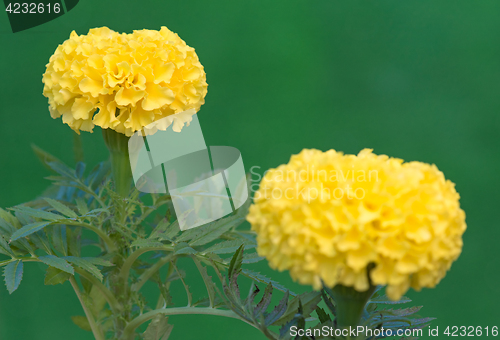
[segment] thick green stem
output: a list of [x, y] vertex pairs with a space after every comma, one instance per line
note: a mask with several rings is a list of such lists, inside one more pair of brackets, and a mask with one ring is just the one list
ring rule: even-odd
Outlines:
[[336, 304], [337, 316], [336, 314], [337, 327], [342, 328], [357, 327], [359, 324], [366, 304], [375, 291], [375, 286], [371, 285], [367, 291], [359, 292], [353, 288], [340, 285], [336, 285], [332, 291]]
[[105, 338], [101, 329], [96, 323], [94, 317], [92, 313], [85, 303], [81, 295], [81, 293], [77, 283], [74, 277], [70, 277], [70, 282], [79, 300], [84, 311], [95, 339], [96, 340], [105, 340]]
[[128, 145], [129, 137], [110, 129], [102, 129], [103, 137], [106, 145], [110, 153], [111, 163], [114, 182], [116, 192], [123, 197], [127, 197], [129, 193], [132, 180], [132, 174], [130, 164], [128, 149]]
[[117, 300], [113, 293], [97, 279], [92, 275], [85, 271], [78, 268], [74, 269], [78, 274], [86, 279], [99, 289], [105, 298], [111, 309], [114, 313], [118, 313], [122, 311], [122, 307]]

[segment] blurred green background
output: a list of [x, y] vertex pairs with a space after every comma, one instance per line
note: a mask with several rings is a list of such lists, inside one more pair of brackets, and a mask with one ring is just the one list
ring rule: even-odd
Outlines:
[[[72, 11], [48, 23], [16, 34], [11, 33], [6, 13], [0, 14], [0, 100], [0, 163], [0, 206], [7, 207], [32, 199], [49, 183], [42, 178], [49, 174], [37, 161], [30, 148], [32, 142], [72, 164], [72, 131], [59, 120], [51, 120], [42, 91], [41, 77], [50, 56], [58, 45], [68, 38], [72, 29], [81, 35], [93, 27], [106, 26], [121, 32], [130, 32], [134, 29], [169, 27], [195, 48], [206, 71], [210, 89], [199, 116], [208, 145], [228, 145], [240, 148], [246, 168], [259, 165], [260, 172], [288, 161], [289, 157], [303, 148], [334, 149], [354, 154], [364, 147], [399, 158], [435, 163], [457, 186], [468, 223], [462, 255], [438, 287], [408, 294], [415, 304], [424, 305], [420, 315], [437, 317], [432, 326], [500, 326], [500, 257], [498, 217], [500, 157], [500, 1], [494, 0], [323, 1], [265, 0], [101, 1], [82, 0]], [[92, 339], [91, 334], [76, 328], [68, 317], [83, 313], [68, 283], [61, 286], [44, 286], [41, 266], [27, 264], [20, 289], [11, 296], [0, 286], [0, 340], [75, 340]], [[265, 339], [257, 331], [238, 321], [206, 316], [179, 316], [171, 318], [175, 326], [172, 339]], [[94, 134], [83, 133], [86, 160], [92, 165], [108, 157], [100, 132], [97, 128]], [[287, 273], [272, 272], [264, 263], [258, 268], [299, 292], [310, 289], [292, 283]]]

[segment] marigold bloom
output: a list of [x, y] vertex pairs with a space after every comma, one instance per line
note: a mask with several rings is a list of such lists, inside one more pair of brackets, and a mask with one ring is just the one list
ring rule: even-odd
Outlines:
[[[69, 39], [59, 46], [51, 57], [43, 78], [44, 87], [43, 94], [49, 99], [49, 109], [53, 118], [59, 117], [75, 131], [91, 131], [95, 125], [131, 136], [134, 132], [159, 119], [191, 109], [191, 114], [195, 113], [203, 103], [207, 90], [206, 75], [194, 49], [190, 47], [176, 34], [164, 27], [159, 31], [151, 30], [136, 30], [132, 34], [118, 33], [106, 27], [91, 29], [87, 35], [78, 35], [73, 30]], [[175, 120], [182, 120], [182, 124], [189, 121], [190, 116], [181, 115]]]
[[459, 194], [455, 191], [454, 184], [446, 179], [436, 166], [418, 162], [403, 163], [402, 160], [374, 154], [368, 149], [363, 150], [357, 155], [344, 155], [333, 150], [325, 152], [305, 149], [300, 154], [292, 156], [289, 163], [267, 172], [260, 184], [247, 218], [257, 233], [258, 249], [259, 254], [266, 257], [273, 268], [290, 271], [292, 278], [303, 284], [311, 284], [318, 290], [323, 283], [331, 287], [340, 284], [364, 291], [369, 288], [369, 277], [373, 285], [387, 285], [387, 294], [392, 299], [397, 300], [411, 287], [419, 291], [422, 287], [434, 287], [444, 276], [454, 260], [458, 259], [462, 246], [462, 235], [466, 229], [465, 214], [459, 204]]

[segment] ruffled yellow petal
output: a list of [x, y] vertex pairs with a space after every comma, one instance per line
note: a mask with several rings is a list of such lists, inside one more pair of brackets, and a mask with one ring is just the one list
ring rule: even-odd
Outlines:
[[[63, 117], [63, 122], [76, 131], [82, 130], [91, 131], [94, 125], [112, 129], [129, 136], [155, 120], [186, 111], [198, 111], [203, 104], [207, 90], [206, 75], [194, 50], [175, 34], [163, 26], [160, 31], [148, 30], [137, 30], [130, 34], [120, 34], [105, 27], [90, 29], [87, 35], [79, 35], [73, 31], [65, 42], [59, 46], [51, 57], [42, 80], [44, 84], [43, 94], [48, 98], [50, 115], [54, 118]], [[170, 122], [176, 130], [180, 130], [186, 122], [184, 118], [173, 118]], [[91, 117], [98, 108], [99, 113]]]
[[[411, 286], [417, 290], [423, 287], [434, 287], [445, 275], [447, 271], [460, 254], [462, 247], [462, 235], [466, 229], [465, 214], [460, 208], [459, 196], [454, 187], [434, 165], [416, 162], [405, 163], [401, 160], [373, 154], [368, 148], [356, 155], [345, 155], [335, 151], [303, 150], [300, 154], [292, 156], [289, 163], [267, 171], [254, 198], [254, 203], [250, 208], [247, 219], [257, 233], [258, 253], [267, 258], [271, 267], [281, 270], [289, 270], [291, 277], [303, 284], [311, 284], [316, 289], [321, 288], [321, 281], [330, 286], [340, 284], [353, 287], [361, 292], [368, 289], [370, 279], [374, 285], [387, 285], [387, 295], [397, 301]], [[184, 86], [184, 93], [189, 93], [189, 84]], [[172, 105], [183, 102], [179, 96]]]

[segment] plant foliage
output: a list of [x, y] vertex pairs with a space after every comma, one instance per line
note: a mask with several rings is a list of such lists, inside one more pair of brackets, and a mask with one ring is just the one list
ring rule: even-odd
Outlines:
[[[73, 169], [39, 148], [34, 146], [35, 153], [53, 174], [47, 178], [53, 183], [39, 199], [5, 210], [0, 208], [0, 252], [5, 259], [1, 261], [5, 283], [9, 293], [13, 293], [21, 284], [25, 262], [38, 262], [46, 264], [45, 285], [56, 285], [70, 281], [86, 313], [70, 318], [79, 327], [93, 333], [97, 340], [111, 339], [130, 340], [167, 340], [174, 330], [167, 316], [177, 314], [210, 314], [237, 318], [261, 331], [269, 339], [291, 339], [290, 328], [294, 326], [313, 331], [324, 326], [335, 328], [335, 304], [329, 289], [297, 295], [278, 283], [243, 266], [263, 259], [255, 252], [256, 242], [254, 233], [239, 227], [245, 219], [248, 203], [233, 214], [200, 227], [181, 232], [172, 211], [170, 196], [144, 195], [133, 189], [125, 200], [113, 191], [108, 162], [100, 163], [86, 174], [85, 164], [79, 161]], [[418, 328], [427, 325], [431, 318], [412, 318], [420, 308], [380, 309], [379, 305], [393, 303], [377, 292], [367, 305], [363, 318], [363, 324], [371, 328]], [[206, 289], [206, 297], [195, 302], [189, 285], [194, 275], [179, 268], [181, 257], [193, 262]], [[186, 292], [186, 305], [180, 307], [173, 305], [170, 290], [172, 284], [180, 284]], [[155, 304], [148, 304], [141, 291], [147, 282], [151, 282], [158, 288], [158, 299]], [[240, 287], [241, 278], [249, 280], [251, 287], [248, 294], [243, 297]], [[306, 337], [302, 339], [329, 339], [321, 336]], [[273, 306], [272, 297], [278, 295], [279, 301]], [[324, 304], [328, 313], [321, 307], [320, 303]]]

